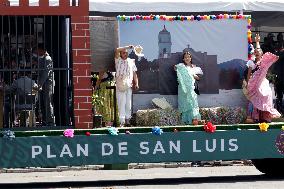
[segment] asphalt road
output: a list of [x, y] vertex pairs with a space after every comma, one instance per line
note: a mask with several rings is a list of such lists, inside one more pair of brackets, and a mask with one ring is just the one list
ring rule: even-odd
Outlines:
[[257, 170], [252, 166], [223, 166], [219, 167], [191, 167], [169, 168], [134, 169], [126, 170], [89, 170], [77, 171], [47, 172], [15, 173], [0, 173], [0, 188], [88, 188], [121, 189], [131, 188], [138, 189], [150, 189], [154, 188], [163, 189], [177, 188], [178, 189], [184, 188], [203, 189], [221, 188], [232, 189], [284, 189], [284, 179], [280, 178], [268, 178]]

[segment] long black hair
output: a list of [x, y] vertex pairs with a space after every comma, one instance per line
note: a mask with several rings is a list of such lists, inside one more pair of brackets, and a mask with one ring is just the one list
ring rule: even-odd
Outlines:
[[191, 59], [191, 64], [193, 64], [192, 59], [192, 55], [189, 51], [185, 51], [187, 52], [184, 52], [182, 57], [182, 61], [185, 65], [184, 58], [186, 54], [189, 55], [190, 55]]

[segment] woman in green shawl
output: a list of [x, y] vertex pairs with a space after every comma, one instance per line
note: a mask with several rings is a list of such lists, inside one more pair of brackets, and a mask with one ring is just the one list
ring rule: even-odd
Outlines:
[[183, 55], [183, 63], [180, 63], [174, 66], [177, 73], [177, 77], [179, 85], [178, 86], [178, 108], [182, 115], [182, 121], [186, 124], [196, 124], [201, 118], [199, 111], [197, 96], [196, 92], [194, 91], [195, 87], [195, 84], [196, 80], [200, 80], [198, 75], [203, 75], [203, 73], [201, 69], [192, 64], [192, 56], [189, 52], [185, 52]]

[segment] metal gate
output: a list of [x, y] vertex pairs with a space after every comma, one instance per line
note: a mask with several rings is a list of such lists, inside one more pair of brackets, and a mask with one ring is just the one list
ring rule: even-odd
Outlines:
[[8, 128], [13, 127], [69, 126], [74, 125], [73, 106], [73, 100], [72, 67], [71, 52], [72, 54], [71, 41], [71, 30], [70, 17], [64, 16], [0, 16], [0, 37], [1, 41], [0, 50], [0, 104], [2, 108], [0, 110], [0, 127]]

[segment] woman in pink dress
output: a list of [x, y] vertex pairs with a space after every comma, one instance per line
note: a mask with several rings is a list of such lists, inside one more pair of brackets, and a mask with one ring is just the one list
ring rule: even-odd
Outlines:
[[248, 94], [248, 87], [247, 89], [248, 82], [252, 76], [254, 72], [258, 70], [259, 65], [258, 65], [263, 54], [263, 53], [260, 47], [260, 35], [258, 34], [257, 33], [255, 37], [256, 49], [252, 46], [252, 52], [253, 52], [252, 56], [253, 56], [251, 60], [248, 61], [246, 65], [247, 67], [247, 68], [244, 73], [245, 75], [245, 77], [243, 81], [243, 92], [245, 96], [248, 100], [247, 109], [247, 116], [246, 123], [252, 123], [255, 121], [252, 119], [253, 109], [253, 104], [250, 102]]
[[248, 93], [249, 99], [253, 105], [254, 106], [254, 110], [252, 116], [255, 121], [262, 122], [271, 122], [272, 117], [273, 118], [278, 118], [282, 115], [273, 107], [272, 90], [270, 86], [269, 87], [269, 82], [266, 78], [266, 75], [270, 66], [277, 61], [279, 57], [271, 53], [267, 52], [262, 56], [260, 60], [257, 64], [259, 65], [258, 68], [252, 75], [248, 82]]

